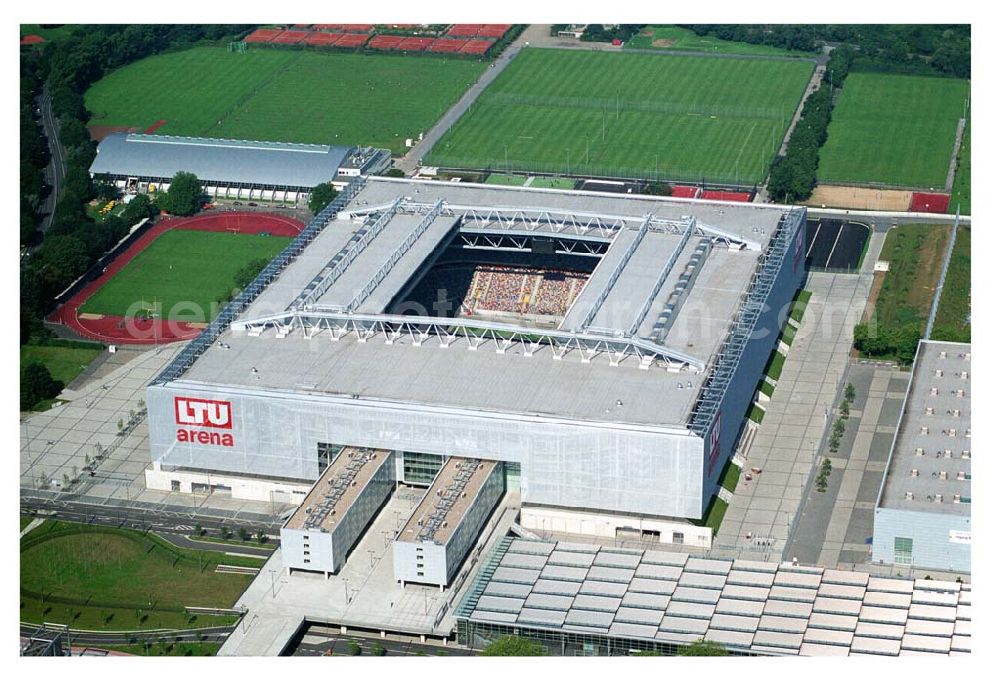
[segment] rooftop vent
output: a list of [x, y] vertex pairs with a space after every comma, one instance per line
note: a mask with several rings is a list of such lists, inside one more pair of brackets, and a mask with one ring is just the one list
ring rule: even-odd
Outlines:
[[960, 480], [966, 480], [967, 476], [965, 471], [958, 471], [957, 475], [957, 479]]
[[948, 354], [947, 353], [946, 351], [940, 351], [939, 356], [939, 358], [944, 359], [946, 359]]
[[943, 498], [942, 494], [935, 494], [933, 499], [935, 503], [939, 503], [943, 502]]
[[960, 398], [964, 398], [965, 396], [965, 390], [963, 389], [958, 389], [955, 394], [956, 396]]
[[971, 457], [970, 450], [966, 449], [961, 452], [961, 458], [964, 459], [970, 459]]
[[937, 396], [939, 393], [939, 389], [936, 387], [931, 387], [930, 390], [930, 395], [933, 396]]
[[935, 377], [942, 377], [943, 375], [943, 371], [939, 369], [938, 369], [936, 370], [935, 371]]
[[914, 456], [924, 456], [925, 452], [924, 448], [918, 447], [919, 448], [915, 448]]
[[913, 477], [918, 477], [920, 473], [918, 469], [914, 468], [910, 470], [910, 476]]
[[925, 414], [929, 415], [933, 415], [934, 413], [934, 408], [932, 407], [926, 407], [925, 412]]
[[914, 497], [914, 495], [912, 491], [906, 491], [904, 496], [905, 500], [908, 500], [912, 501]]
[[968, 379], [968, 373], [967, 371], [964, 371], [960, 372], [960, 377], [961, 379], [966, 380]]
[[953, 502], [956, 503], [961, 503], [961, 494], [955, 494], [953, 498]]
[[944, 457], [947, 458], [952, 458], [953, 453], [951, 449], [945, 449], [944, 452]]
[[939, 475], [939, 479], [943, 480], [947, 480], [948, 478], [948, 472], [946, 471], [941, 471]]
[[959, 417], [961, 414], [961, 410], [957, 409], [956, 409], [952, 411], [952, 416], [955, 417]]
[[922, 435], [926, 435], [930, 432], [927, 426], [921, 426], [920, 430], [920, 434]]

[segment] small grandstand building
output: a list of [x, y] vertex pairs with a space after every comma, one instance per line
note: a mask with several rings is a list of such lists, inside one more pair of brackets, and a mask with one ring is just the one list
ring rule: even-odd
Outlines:
[[506, 491], [519, 492], [522, 519], [554, 532], [571, 521], [582, 534], [619, 529], [670, 542], [709, 547], [712, 533], [685, 521], [702, 518], [727, 459], [737, 445], [751, 399], [804, 273], [805, 209], [772, 205], [699, 202], [657, 197], [357, 177], [147, 388], [152, 466], [146, 477], [150, 488], [165, 488], [184, 473], [207, 472], [227, 488], [255, 483], [255, 498], [269, 490], [287, 495], [287, 482], [314, 483], [329, 463], [329, 448], [342, 445], [393, 452], [397, 481], [428, 484], [428, 459], [460, 457], [493, 461], [502, 467]]
[[91, 177], [111, 181], [125, 193], [151, 193], [168, 189], [173, 176], [182, 171], [194, 173], [201, 181], [208, 197], [294, 203], [306, 199], [313, 188], [326, 181], [341, 189], [352, 179], [363, 174], [380, 174], [390, 167], [391, 157], [388, 150], [370, 148], [171, 136], [128, 133], [111, 133], [101, 141], [90, 169]]

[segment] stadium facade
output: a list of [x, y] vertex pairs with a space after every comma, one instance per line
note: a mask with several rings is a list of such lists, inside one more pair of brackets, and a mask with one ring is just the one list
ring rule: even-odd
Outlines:
[[875, 509], [872, 557], [878, 563], [967, 573], [971, 572], [971, 491], [972, 473], [971, 448], [971, 344], [937, 341], [920, 341], [906, 397]]
[[[146, 473], [149, 486], [164, 489], [188, 472], [208, 472], [219, 487], [253, 486], [252, 492], [283, 491], [288, 481], [314, 482], [329, 464], [328, 448], [339, 445], [394, 451], [398, 479], [419, 459], [457, 456], [502, 462], [508, 487], [518, 481], [524, 519], [535, 510], [557, 510], [594, 535], [598, 524], [634, 530], [636, 521], [666, 542], [687, 536], [669, 525], [702, 517], [744, 423], [744, 416], [804, 271], [804, 208], [358, 177], [147, 388], [153, 469]], [[591, 271], [566, 308], [550, 323], [536, 322], [524, 310], [534, 301], [525, 284], [511, 292], [502, 285], [469, 291], [464, 302], [443, 288], [431, 299], [412, 296], [437, 263], [500, 256], [527, 264], [539, 260], [562, 262], [547, 267]], [[477, 314], [479, 305], [501, 306], [499, 316]], [[482, 278], [511, 280], [495, 267]], [[547, 272], [531, 282], [537, 291], [549, 276]]]
[[390, 151], [375, 148], [218, 139], [125, 133], [111, 133], [101, 141], [90, 169], [91, 177], [112, 181], [122, 191], [144, 193], [166, 190], [178, 171], [188, 171], [198, 176], [207, 195], [211, 197], [286, 202], [294, 203], [307, 197], [314, 187], [326, 181], [341, 189], [354, 177], [364, 174], [381, 174], [391, 165]]

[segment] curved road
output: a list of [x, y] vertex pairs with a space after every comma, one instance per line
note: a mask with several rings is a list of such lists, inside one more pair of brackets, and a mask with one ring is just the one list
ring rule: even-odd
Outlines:
[[[194, 629], [172, 630], [132, 631], [106, 631], [70, 630], [70, 642], [73, 646], [106, 645], [119, 645], [129, 643], [130, 638], [140, 639], [149, 637], [154, 640], [163, 637], [168, 640], [181, 641], [224, 641], [239, 624], [232, 626], [222, 626]], [[28, 623], [20, 623], [20, 637], [31, 637], [39, 626]]]
[[43, 233], [47, 231], [51, 224], [55, 207], [58, 201], [62, 182], [65, 175], [65, 153], [58, 135], [58, 129], [55, 117], [52, 110], [52, 103], [47, 87], [43, 87], [42, 93], [37, 99], [43, 128], [43, 132], [46, 137], [50, 153], [50, 162], [45, 171], [52, 189], [45, 202], [44, 206], [48, 212], [42, 223], [41, 229]]

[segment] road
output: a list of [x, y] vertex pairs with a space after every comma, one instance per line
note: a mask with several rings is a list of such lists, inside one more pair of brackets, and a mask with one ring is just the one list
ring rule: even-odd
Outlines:
[[525, 39], [522, 35], [508, 46], [483, 73], [474, 85], [464, 93], [457, 103], [452, 106], [410, 151], [395, 163], [395, 167], [407, 174], [414, 172], [422, 163], [423, 158], [460, 117], [466, 112], [480, 95], [500, 74], [525, 45]]
[[374, 649], [376, 644], [386, 650], [385, 656], [468, 656], [477, 655], [477, 651], [457, 645], [442, 646], [436, 639], [422, 644], [418, 639], [408, 640], [385, 639], [373, 636], [350, 635], [342, 635], [338, 629], [316, 626], [311, 626], [286, 655], [302, 656], [349, 655], [348, 644], [352, 640], [358, 644], [361, 649], [361, 656], [375, 656]]
[[[214, 516], [201, 514], [197, 515], [180, 512], [168, 512], [169, 508], [178, 506], [158, 506], [161, 510], [152, 510], [121, 505], [105, 505], [68, 501], [55, 501], [26, 496], [22, 490], [21, 503], [21, 514], [28, 514], [33, 510], [40, 511], [38, 516], [76, 522], [142, 530], [151, 530], [160, 533], [191, 534], [195, 522], [210, 531], [217, 530], [224, 526], [233, 531], [243, 527], [254, 533], [261, 528], [270, 538], [275, 539], [282, 521], [276, 518], [264, 522], [261, 516], [248, 516], [244, 519], [239, 516]], [[196, 547], [189, 543], [186, 547]]]
[[50, 154], [50, 162], [45, 171], [47, 180], [53, 188], [39, 211], [47, 212], [41, 226], [42, 233], [46, 232], [51, 224], [55, 207], [58, 201], [65, 173], [65, 152], [59, 139], [57, 123], [52, 110], [51, 98], [45, 86], [37, 100], [44, 134], [47, 140]]
[[[170, 641], [187, 641], [191, 642], [206, 641], [212, 641], [223, 642], [238, 625], [195, 629], [147, 631], [123, 631], [119, 632], [103, 631], [71, 630], [69, 639], [72, 646], [92, 646], [128, 644], [131, 637], [137, 640], [149, 637], [155, 642], [160, 636]], [[36, 624], [20, 623], [20, 637], [30, 637], [38, 628]]]
[[154, 530], [158, 536], [178, 547], [182, 548], [203, 550], [265, 558], [269, 557], [274, 551], [271, 549], [239, 544], [238, 539], [231, 543], [223, 543], [195, 540], [186, 535], [175, 532]]

